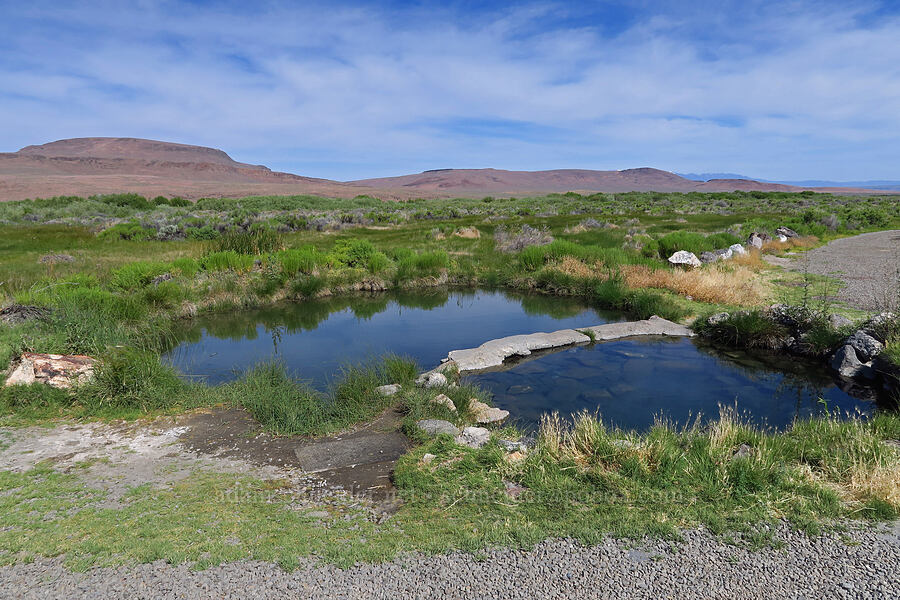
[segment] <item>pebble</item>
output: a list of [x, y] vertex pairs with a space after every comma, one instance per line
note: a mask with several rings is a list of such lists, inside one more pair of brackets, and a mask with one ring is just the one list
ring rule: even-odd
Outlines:
[[300, 559], [297, 569], [288, 572], [272, 562], [237, 561], [195, 572], [189, 564], [173, 566], [161, 561], [133, 566], [95, 568], [82, 573], [65, 569], [62, 558], [38, 558], [32, 562], [0, 567], [0, 598], [44, 599], [233, 598], [405, 598], [485, 598], [508, 599], [560, 598], [639, 599], [677, 598], [754, 599], [787, 598], [850, 598], [895, 599], [900, 591], [900, 534], [867, 527], [813, 538], [784, 525], [775, 530], [775, 540], [784, 547], [754, 551], [725, 543], [703, 530], [682, 531], [681, 541], [603, 539], [598, 545], [586, 546], [569, 539], [546, 540], [530, 550], [487, 548], [478, 555], [455, 551], [441, 555], [405, 554], [387, 563], [358, 563], [344, 570], [311, 558]]

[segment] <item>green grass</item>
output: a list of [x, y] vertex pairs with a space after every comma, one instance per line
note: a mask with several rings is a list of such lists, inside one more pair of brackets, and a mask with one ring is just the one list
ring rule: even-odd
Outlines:
[[[201, 470], [166, 486], [136, 486], [113, 508], [101, 507], [107, 494], [78, 479], [91, 465], [61, 473], [43, 465], [23, 473], [0, 470], [0, 564], [8, 564], [41, 556], [63, 556], [72, 569], [163, 560], [176, 564], [189, 561], [197, 568], [243, 559], [274, 561], [291, 570], [307, 555], [345, 567], [360, 561], [383, 561], [407, 551], [442, 553], [454, 548], [477, 553], [496, 545], [527, 548], [549, 537], [568, 537], [587, 544], [599, 543], [608, 535], [636, 538], [643, 536], [677, 540], [680, 528], [705, 527], [716, 534], [754, 549], [772, 544], [770, 526], [784, 519], [811, 534], [841, 523], [841, 519], [883, 520], [897, 517], [896, 500], [886, 500], [878, 482], [898, 466], [898, 450], [881, 442], [900, 435], [900, 421], [894, 416], [875, 417], [871, 422], [819, 420], [801, 423], [782, 435], [760, 432], [725, 417], [707, 429], [675, 430], [660, 424], [644, 435], [611, 430], [584, 415], [571, 424], [547, 421], [536, 446], [522, 461], [510, 462], [494, 442], [477, 451], [458, 446], [446, 437], [427, 440], [401, 459], [394, 478], [404, 505], [385, 523], [373, 523], [350, 505], [327, 508], [336, 514], [325, 523], [307, 514], [321, 507], [293, 508], [298, 492], [284, 482]], [[524, 490], [515, 498], [505, 494], [506, 482], [513, 482]], [[732, 456], [742, 443], [753, 448], [747, 459]], [[436, 456], [427, 466], [420, 460], [426, 452]]]

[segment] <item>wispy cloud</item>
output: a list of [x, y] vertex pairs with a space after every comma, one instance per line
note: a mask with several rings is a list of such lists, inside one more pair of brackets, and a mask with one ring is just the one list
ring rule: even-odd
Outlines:
[[347, 179], [450, 166], [491, 166], [503, 168], [620, 168], [647, 165], [682, 171], [737, 171], [768, 178], [898, 178], [896, 158], [900, 153], [900, 12], [886, 3], [759, 2], [703, 3], [688, 12], [682, 3], [600, 3], [589, 10], [548, 3], [523, 5], [512, 10], [497, 6], [366, 4], [214, 4], [147, 1], [125, 9], [117, 3], [70, 5], [0, 2], [0, 141], [4, 150], [65, 137], [100, 135], [147, 137], [222, 147], [237, 158], [312, 175]]

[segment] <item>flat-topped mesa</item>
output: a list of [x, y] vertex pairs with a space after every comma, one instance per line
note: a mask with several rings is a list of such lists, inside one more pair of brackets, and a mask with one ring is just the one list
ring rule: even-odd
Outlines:
[[669, 336], [690, 337], [694, 335], [688, 327], [654, 316], [646, 320], [607, 324], [585, 328], [580, 330], [566, 329], [548, 333], [541, 332], [532, 334], [511, 336], [489, 341], [476, 348], [450, 351], [448, 361], [442, 367], [454, 365], [462, 372], [477, 371], [501, 366], [506, 359], [513, 356], [528, 356], [534, 351], [543, 350], [592, 342], [591, 336], [583, 332], [591, 331], [595, 341], [605, 341], [638, 336]]

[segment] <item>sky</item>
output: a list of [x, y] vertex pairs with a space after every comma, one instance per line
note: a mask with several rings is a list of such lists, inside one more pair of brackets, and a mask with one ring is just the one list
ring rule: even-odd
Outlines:
[[648, 166], [679, 172], [734, 172], [772, 180], [826, 179], [831, 180], [900, 179], [900, 1], [754, 1], [452, 2], [227, 2], [140, 0], [133, 2], [31, 2], [0, 0], [0, 152], [70, 137], [140, 137], [222, 148], [237, 160], [310, 176], [345, 180], [419, 172], [426, 169], [489, 167], [522, 170], [562, 168], [617, 169]]

